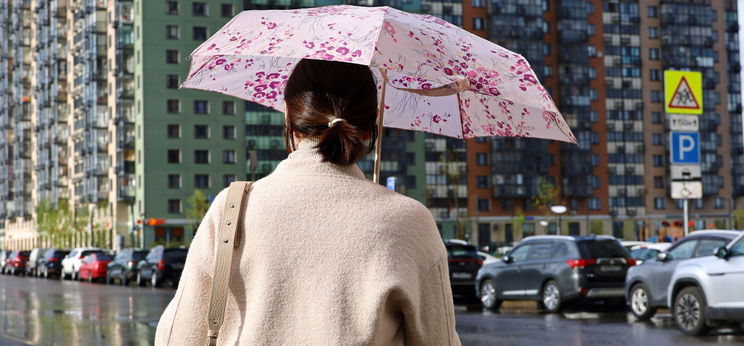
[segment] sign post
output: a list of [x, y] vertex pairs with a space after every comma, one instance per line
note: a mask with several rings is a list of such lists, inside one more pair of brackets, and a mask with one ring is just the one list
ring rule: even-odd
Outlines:
[[700, 162], [701, 156], [700, 152], [699, 121], [697, 115], [703, 114], [702, 76], [701, 72], [665, 70], [664, 75], [665, 103], [665, 110], [668, 116], [670, 133], [670, 155], [671, 195], [672, 199], [683, 199], [683, 210], [684, 236], [689, 235], [689, 199], [702, 198], [702, 188]]

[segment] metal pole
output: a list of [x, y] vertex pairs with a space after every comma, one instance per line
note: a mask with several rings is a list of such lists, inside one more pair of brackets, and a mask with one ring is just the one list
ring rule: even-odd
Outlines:
[[382, 84], [380, 100], [378, 108], [378, 117], [377, 138], [375, 148], [375, 157], [373, 177], [373, 182], [379, 184], [380, 177], [381, 155], [381, 145], [383, 134], [383, 126], [385, 99], [386, 85], [388, 81], [387, 76], [386, 70], [380, 68], [380, 72], [382, 76]]
[[688, 199], [684, 198], [686, 199], [683, 199], [683, 209], [684, 217], [683, 215], [684, 229], [684, 234], [686, 237], [689, 233], [689, 214], [688, 203]]

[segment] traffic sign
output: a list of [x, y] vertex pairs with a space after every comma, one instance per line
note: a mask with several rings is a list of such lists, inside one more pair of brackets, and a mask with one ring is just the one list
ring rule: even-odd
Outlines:
[[702, 80], [702, 76], [701, 72], [665, 70], [664, 75], [665, 101], [665, 110], [668, 113], [685, 114], [702, 114], [703, 110]]
[[701, 180], [701, 169], [700, 165], [671, 165], [671, 177], [672, 181], [680, 181], [682, 180], [686, 181], [693, 180]]
[[699, 129], [699, 117], [695, 115], [677, 114], [669, 114], [669, 126], [670, 130], [675, 131], [682, 131], [697, 132]]
[[699, 133], [695, 132], [670, 132], [671, 156], [671, 164], [696, 164], [700, 163], [700, 156]]
[[697, 199], [702, 198], [702, 183], [699, 181], [693, 181], [687, 182], [682, 181], [678, 182], [671, 182], [671, 199]]

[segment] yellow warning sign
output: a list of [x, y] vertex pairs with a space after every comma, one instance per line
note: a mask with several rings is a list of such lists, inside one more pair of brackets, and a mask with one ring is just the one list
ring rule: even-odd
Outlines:
[[681, 114], [702, 114], [703, 110], [702, 75], [700, 72], [685, 71], [665, 70], [664, 75], [665, 101], [665, 110], [668, 113]]

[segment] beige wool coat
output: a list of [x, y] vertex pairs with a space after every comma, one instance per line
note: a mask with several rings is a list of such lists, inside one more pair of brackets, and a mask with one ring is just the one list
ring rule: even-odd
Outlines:
[[[304, 140], [270, 175], [255, 182], [244, 205], [244, 227], [240, 243], [233, 258], [225, 318], [218, 340], [220, 345], [460, 345], [455, 329], [454, 311], [449, 280], [447, 254], [430, 211], [418, 201], [391, 191], [366, 179], [357, 165], [341, 166], [323, 162], [312, 141]], [[207, 328], [206, 322], [215, 247], [215, 235], [221, 216], [227, 193], [224, 189], [215, 199], [202, 222], [192, 243], [177, 292], [159, 320], [155, 341], [155, 345], [204, 345]]]

